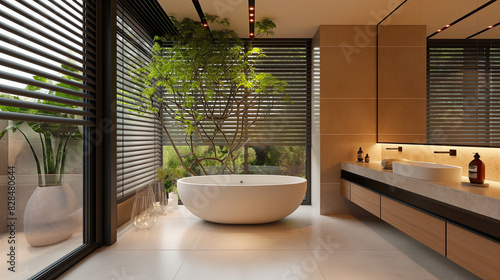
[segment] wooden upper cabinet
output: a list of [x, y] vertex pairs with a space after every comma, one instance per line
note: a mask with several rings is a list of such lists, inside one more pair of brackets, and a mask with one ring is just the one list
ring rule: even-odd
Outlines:
[[350, 184], [352, 184], [348, 181], [343, 179], [340, 179], [340, 189], [341, 195], [347, 199], [351, 200], [351, 195]]
[[351, 182], [351, 201], [355, 203], [364, 209], [376, 216], [380, 218], [380, 194], [363, 187]]
[[430, 215], [389, 198], [383, 196], [381, 199], [381, 218], [388, 223], [412, 237], [427, 246], [445, 256], [446, 254], [446, 222], [443, 220]]
[[480, 236], [470, 231], [449, 223], [447, 225], [447, 257], [451, 260], [475, 274], [486, 280], [492, 279], [500, 279], [500, 243], [488, 239]]

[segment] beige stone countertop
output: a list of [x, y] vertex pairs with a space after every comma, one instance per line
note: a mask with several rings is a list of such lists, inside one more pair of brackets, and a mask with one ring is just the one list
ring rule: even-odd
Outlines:
[[[392, 170], [386, 170], [382, 168], [380, 161], [374, 161], [369, 163], [353, 162], [341, 162], [341, 169], [368, 178], [399, 188], [414, 193], [430, 198], [483, 215], [489, 217], [500, 220], [500, 182], [485, 180], [490, 186], [465, 186], [458, 182], [442, 181], [434, 181], [420, 180], [407, 177], [392, 173]], [[468, 177], [462, 177], [462, 182], [469, 182]]]

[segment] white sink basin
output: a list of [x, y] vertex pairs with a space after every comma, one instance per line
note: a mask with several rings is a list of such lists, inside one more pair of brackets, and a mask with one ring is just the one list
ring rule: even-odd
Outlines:
[[462, 182], [462, 167], [440, 164], [424, 162], [408, 161], [395, 161], [392, 163], [393, 167], [393, 173], [417, 179], [425, 180], [440, 181], [449, 181]]

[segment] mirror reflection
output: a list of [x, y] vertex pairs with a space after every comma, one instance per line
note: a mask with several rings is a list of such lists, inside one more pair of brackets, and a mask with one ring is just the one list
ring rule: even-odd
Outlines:
[[400, 143], [484, 146], [500, 146], [500, 1], [436, 0], [410, 0], [402, 2], [401, 7], [378, 25], [378, 141], [385, 143]]

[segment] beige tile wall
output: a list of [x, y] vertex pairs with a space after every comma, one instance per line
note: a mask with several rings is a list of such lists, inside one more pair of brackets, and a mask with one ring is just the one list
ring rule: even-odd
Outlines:
[[[409, 160], [430, 162], [460, 166], [463, 168], [463, 176], [468, 176], [468, 165], [473, 158], [473, 154], [477, 152], [481, 155], [481, 160], [486, 164], [486, 180], [500, 181], [500, 149], [498, 148], [461, 147], [451, 146], [416, 145], [386, 144], [381, 144], [382, 154], [382, 158], [386, 159], [386, 158], [409, 159]], [[435, 154], [434, 151], [449, 151], [449, 149], [457, 149], [457, 156], [450, 156], [447, 154]], [[385, 149], [388, 148], [397, 147], [398, 146], [403, 146], [403, 152], [401, 152]]]
[[378, 56], [379, 82], [378, 86], [379, 110], [379, 142], [426, 143], [426, 42], [425, 25], [389, 25], [379, 27], [379, 51]]
[[320, 64], [313, 62], [313, 108], [312, 187], [312, 204], [322, 214], [346, 214], [358, 210], [346, 200], [340, 196], [340, 162], [356, 160], [356, 153], [360, 146], [369, 154], [372, 160], [380, 160], [380, 148], [377, 143], [376, 128], [376, 49], [375, 26], [320, 26], [313, 40], [313, 47], [316, 58], [320, 58]]

